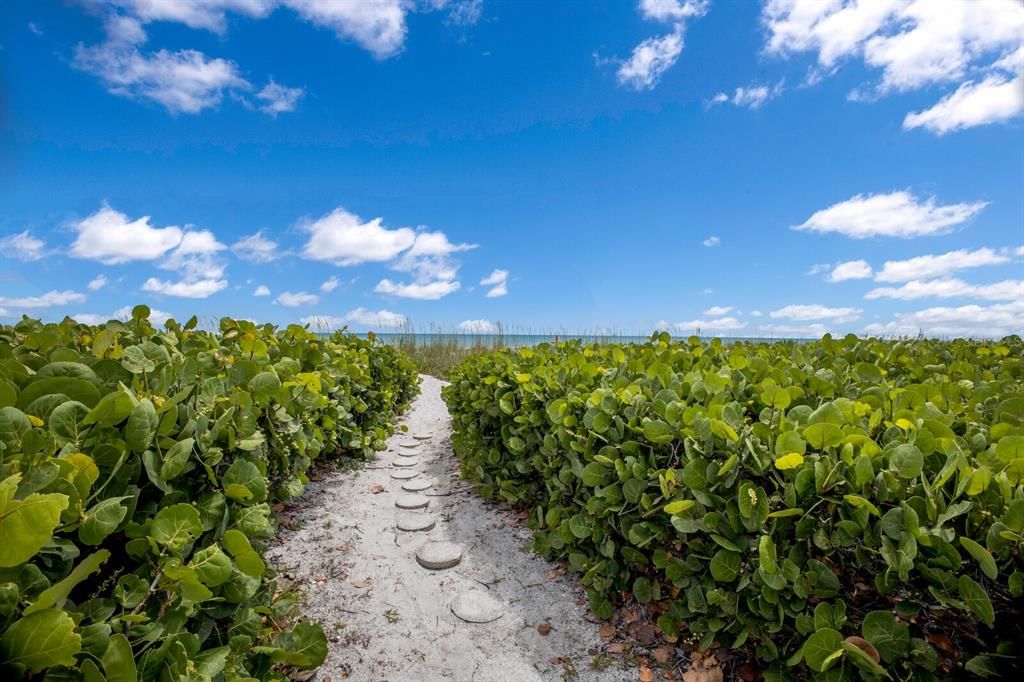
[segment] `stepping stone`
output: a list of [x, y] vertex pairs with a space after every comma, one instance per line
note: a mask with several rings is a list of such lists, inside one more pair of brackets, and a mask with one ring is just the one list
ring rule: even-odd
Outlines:
[[461, 545], [449, 542], [426, 542], [416, 553], [417, 562], [425, 568], [432, 570], [440, 570], [453, 567], [460, 563], [463, 552]]
[[400, 467], [409, 467], [417, 465], [419, 461], [418, 458], [412, 457], [406, 458], [399, 458], [394, 461], [393, 466]]
[[419, 455], [418, 453], [414, 452], [398, 452], [395, 456], [402, 457], [418, 457]]
[[409, 512], [399, 516], [396, 523], [398, 530], [411, 532], [422, 531], [428, 531], [434, 528], [436, 524], [435, 518], [430, 513], [416, 512]]
[[430, 440], [433, 436], [430, 434], [416, 434], [412, 437], [417, 440], [422, 441]]
[[408, 492], [421, 492], [430, 488], [433, 486], [433, 482], [426, 479], [420, 479], [418, 480], [412, 480], [408, 481], [402, 485], [402, 489]]
[[412, 442], [403, 442], [399, 443], [399, 447], [408, 448], [410, 449], [419, 447], [420, 444], [417, 440]]
[[420, 509], [427, 507], [430, 501], [426, 496], [417, 494], [403, 494], [398, 497], [396, 501], [396, 506], [400, 509], [405, 509], [409, 510]]
[[413, 479], [419, 475], [419, 472], [408, 469], [402, 469], [391, 472], [391, 479], [406, 480]]
[[502, 616], [505, 609], [503, 605], [488, 594], [478, 589], [472, 588], [457, 595], [451, 604], [451, 610], [458, 617], [466, 622], [477, 623], [487, 623], [496, 620]]

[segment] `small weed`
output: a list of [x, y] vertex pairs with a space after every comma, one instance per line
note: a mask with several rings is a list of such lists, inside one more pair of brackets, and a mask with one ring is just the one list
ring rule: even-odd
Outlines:
[[390, 624], [395, 624], [401, 620], [400, 616], [396, 609], [391, 608], [385, 611], [384, 614], [385, 617]]

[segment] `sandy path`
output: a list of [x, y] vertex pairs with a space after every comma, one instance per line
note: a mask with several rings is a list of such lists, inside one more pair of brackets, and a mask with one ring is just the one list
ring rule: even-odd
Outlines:
[[[317, 676], [321, 680], [411, 681], [522, 682], [571, 679], [605, 682], [636, 679], [636, 673], [613, 666], [599, 671], [592, 666], [601, 649], [597, 623], [577, 601], [581, 595], [570, 579], [550, 576], [553, 565], [525, 550], [531, 540], [528, 529], [514, 527], [499, 509], [480, 500], [459, 480], [457, 463], [450, 449], [450, 419], [440, 395], [442, 381], [424, 376], [421, 393], [404, 421], [409, 433], [393, 436], [386, 451], [364, 471], [335, 473], [311, 484], [298, 513], [296, 530], [284, 531], [267, 556], [283, 575], [282, 583], [297, 583], [308, 599], [302, 608], [309, 617], [323, 625], [330, 641], [330, 654]], [[428, 532], [397, 531], [395, 520], [406, 513], [395, 507], [404, 482], [390, 477], [403, 453], [418, 452], [417, 479], [431, 479], [435, 486], [425, 491], [436, 526]], [[486, 624], [465, 622], [452, 613], [451, 602], [468, 590], [478, 590], [493, 598], [504, 610], [500, 618]], [[420, 567], [414, 555], [428, 541], [456, 542], [464, 549], [461, 563], [453, 568], [435, 571]], [[536, 625], [550, 623], [550, 634], [542, 637]], [[402, 448], [416, 436], [424, 438], [416, 448]], [[560, 657], [564, 663], [551, 664], [552, 657]]]

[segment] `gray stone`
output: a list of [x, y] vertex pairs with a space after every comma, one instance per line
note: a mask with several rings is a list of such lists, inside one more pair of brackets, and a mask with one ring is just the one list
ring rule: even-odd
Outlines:
[[394, 461], [393, 466], [400, 467], [409, 467], [417, 465], [419, 462], [418, 458], [412, 457], [410, 458], [398, 458]]
[[396, 506], [401, 509], [406, 509], [411, 510], [424, 508], [428, 506], [430, 501], [426, 496], [417, 494], [403, 494], [398, 496], [396, 502]]
[[420, 479], [416, 480], [412, 480], [408, 481], [402, 485], [402, 489], [408, 492], [421, 492], [432, 487], [433, 482], [427, 479]]
[[408, 469], [402, 469], [391, 472], [391, 479], [406, 480], [416, 478], [419, 474], [419, 472]]
[[395, 525], [399, 530], [412, 532], [421, 531], [428, 531], [434, 528], [436, 524], [434, 516], [428, 513], [418, 512], [409, 512], [399, 516]]
[[417, 562], [425, 568], [433, 570], [440, 570], [453, 567], [460, 563], [463, 552], [461, 545], [450, 542], [426, 542], [416, 553]]
[[414, 457], [418, 457], [420, 455], [416, 452], [398, 452], [395, 456], [402, 458]]
[[433, 436], [430, 434], [415, 434], [414, 433], [413, 438], [417, 440], [422, 441], [430, 440]]
[[452, 612], [463, 621], [474, 623], [487, 623], [498, 619], [504, 614], [505, 606], [485, 592], [475, 588], [470, 588], [456, 596], [451, 605]]
[[414, 448], [418, 448], [421, 444], [417, 441], [413, 441], [411, 442], [400, 442], [399, 447], [411, 449]]

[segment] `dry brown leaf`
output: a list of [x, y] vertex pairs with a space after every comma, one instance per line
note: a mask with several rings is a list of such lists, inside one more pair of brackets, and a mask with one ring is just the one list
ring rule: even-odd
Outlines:
[[639, 670], [639, 678], [640, 682], [654, 682], [655, 678], [653, 672], [647, 666], [642, 666]]
[[376, 494], [384, 493], [385, 489], [383, 485], [375, 485], [369, 489], [369, 493]]
[[621, 642], [615, 642], [608, 645], [607, 650], [609, 653], [616, 654], [620, 654], [624, 652], [625, 648], [625, 643]]
[[369, 577], [362, 580], [351, 581], [352, 586], [358, 588], [367, 588], [373, 586], [373, 579]]
[[600, 627], [599, 632], [600, 638], [606, 641], [614, 638], [616, 634], [616, 629], [613, 625], [605, 624]]
[[683, 673], [683, 682], [723, 682], [724, 679], [723, 672], [720, 668], [696, 669], [693, 668]]
[[542, 623], [537, 626], [537, 630], [539, 634], [543, 636], [547, 636], [550, 632], [551, 628], [550, 624], [546, 623]]

